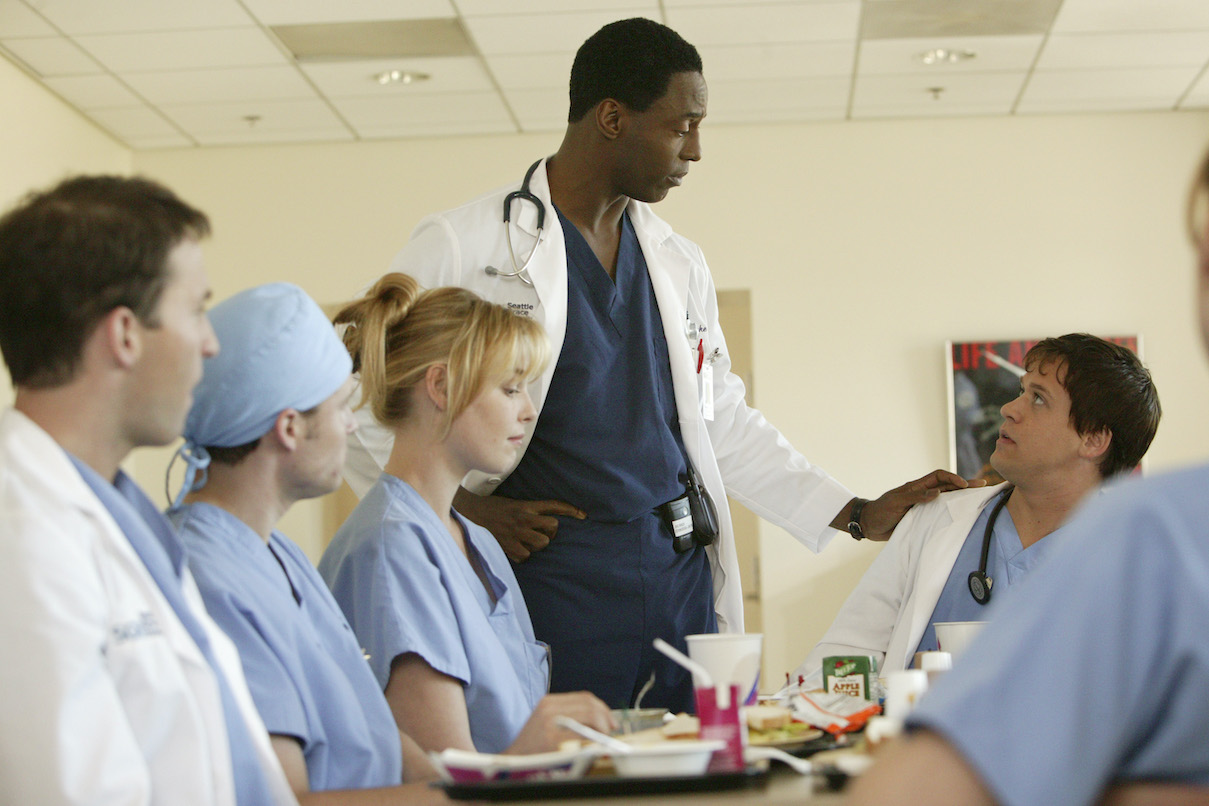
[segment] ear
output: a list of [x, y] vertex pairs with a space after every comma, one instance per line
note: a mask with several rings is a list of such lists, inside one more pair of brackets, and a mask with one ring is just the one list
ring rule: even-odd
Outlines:
[[305, 436], [306, 423], [300, 412], [291, 408], [282, 411], [277, 417], [270, 432], [272, 436], [282, 447], [287, 452], [292, 452], [296, 450], [299, 443]]
[[143, 350], [142, 327], [132, 310], [124, 306], [119, 306], [110, 311], [101, 321], [94, 332], [94, 337], [102, 340], [109, 355], [116, 365], [124, 369], [131, 369], [137, 362]]
[[425, 393], [438, 411], [446, 411], [448, 404], [448, 373], [447, 366], [443, 364], [435, 364], [426, 369], [423, 386]]
[[598, 103], [594, 111], [597, 129], [606, 140], [614, 140], [621, 136], [624, 126], [624, 120], [627, 112], [620, 103], [612, 99], [606, 99]]
[[1104, 428], [1097, 431], [1082, 435], [1081, 455], [1090, 459], [1098, 459], [1104, 455], [1111, 445], [1112, 434], [1110, 429]]

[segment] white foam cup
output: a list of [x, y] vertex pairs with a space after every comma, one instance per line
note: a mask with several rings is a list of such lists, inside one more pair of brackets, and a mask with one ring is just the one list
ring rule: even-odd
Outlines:
[[732, 684], [737, 686], [744, 704], [751, 705], [757, 701], [761, 666], [762, 634], [723, 633], [690, 635], [686, 637], [689, 657], [706, 668], [716, 684]]
[[914, 708], [919, 699], [926, 693], [928, 685], [927, 673], [919, 669], [894, 670], [886, 675], [886, 685], [885, 714], [887, 718], [901, 723]]

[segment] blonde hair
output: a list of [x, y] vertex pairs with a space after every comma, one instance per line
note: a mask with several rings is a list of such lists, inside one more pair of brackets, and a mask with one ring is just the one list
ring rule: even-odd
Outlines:
[[479, 297], [470, 291], [452, 286], [424, 291], [413, 277], [395, 272], [381, 278], [362, 298], [345, 306], [335, 317], [335, 324], [348, 324], [342, 336], [362, 385], [361, 405], [368, 404], [376, 420], [389, 427], [403, 422], [410, 414], [412, 389], [423, 380], [429, 366], [446, 365], [448, 401], [443, 424], [443, 434], [447, 434], [453, 423], [489, 383], [519, 376], [526, 383], [543, 372], [551, 352], [545, 332], [537, 322]]

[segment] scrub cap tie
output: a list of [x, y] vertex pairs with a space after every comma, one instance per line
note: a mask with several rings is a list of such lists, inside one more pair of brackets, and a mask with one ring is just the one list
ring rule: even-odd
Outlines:
[[205, 360], [203, 378], [193, 392], [194, 401], [185, 425], [183, 444], [177, 453], [186, 463], [183, 485], [172, 504], [179, 506], [187, 492], [203, 488], [207, 480], [210, 457], [205, 447], [234, 447], [250, 443], [267, 433], [284, 409], [310, 410], [332, 396], [352, 373], [351, 357], [320, 307], [295, 284], [273, 283], [242, 291], [214, 307], [208, 315], [221, 347], [218, 354]]

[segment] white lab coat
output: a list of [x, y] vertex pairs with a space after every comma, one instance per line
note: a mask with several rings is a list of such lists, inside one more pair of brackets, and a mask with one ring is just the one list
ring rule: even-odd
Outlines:
[[1002, 484], [990, 487], [974, 488], [944, 493], [936, 500], [910, 509], [842, 607], [830, 629], [793, 674], [795, 682], [800, 674], [809, 686], [821, 686], [822, 658], [837, 655], [875, 655], [883, 672], [908, 668], [967, 536], [982, 510], [1007, 486]]
[[[0, 414], [0, 642], [5, 660], [0, 665], [0, 802], [7, 804], [162, 804], [166, 806], [233, 806], [235, 800], [228, 743], [220, 695], [213, 672], [124, 535], [56, 442], [23, 414], [11, 409]], [[277, 803], [295, 803], [246, 686], [235, 647], [207, 616], [192, 577], [186, 574], [184, 595], [207, 630], [215, 652], [244, 715]]]
[[[631, 201], [627, 208], [648, 266], [663, 323], [684, 446], [719, 508], [720, 538], [707, 549], [713, 576], [715, 608], [720, 631], [743, 631], [743, 603], [730, 513], [724, 505], [726, 493], [768, 521], [785, 529], [814, 551], [820, 551], [836, 532], [827, 525], [853, 494], [797, 452], [758, 410], [746, 406], [743, 381], [730, 372], [730, 359], [719, 323], [715, 286], [699, 246], [678, 235], [644, 203]], [[488, 276], [485, 266], [512, 272], [502, 219], [504, 196], [520, 184], [500, 189], [452, 210], [424, 218], [390, 268], [415, 276], [424, 287], [459, 286], [539, 320], [550, 337], [553, 359], [529, 391], [541, 410], [565, 335], [567, 303], [567, 262], [564, 238], [550, 196], [544, 161], [531, 178], [531, 191], [542, 200], [546, 208], [544, 237], [528, 268], [533, 287], [514, 277]], [[359, 430], [351, 441], [348, 480], [359, 496], [365, 493], [389, 455], [390, 435], [362, 408]], [[719, 350], [713, 365], [715, 397], [713, 421], [704, 420], [699, 403], [697, 338], [703, 339], [705, 356]], [[518, 203], [512, 207], [513, 239], [520, 261], [527, 257], [536, 239], [536, 206]], [[476, 475], [465, 483], [477, 493], [491, 493], [504, 478]], [[698, 336], [689, 343], [687, 323], [698, 325]]]

